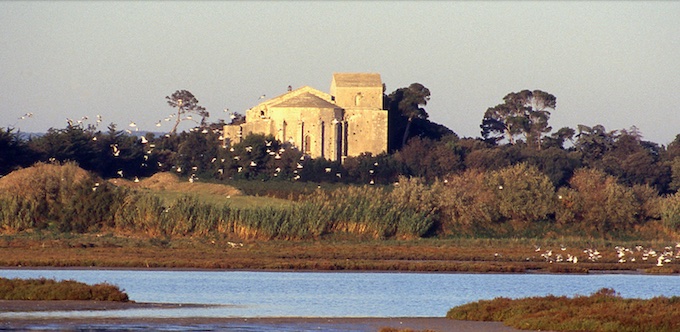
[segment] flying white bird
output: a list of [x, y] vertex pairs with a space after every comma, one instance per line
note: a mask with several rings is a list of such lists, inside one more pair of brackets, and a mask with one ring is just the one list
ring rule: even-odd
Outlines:
[[120, 151], [117, 144], [111, 144], [113, 155], [116, 157], [118, 157], [120, 153]]

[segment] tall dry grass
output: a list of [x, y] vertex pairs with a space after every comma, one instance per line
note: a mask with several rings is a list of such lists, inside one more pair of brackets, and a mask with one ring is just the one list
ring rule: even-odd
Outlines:
[[97, 178], [88, 172], [80, 168], [74, 163], [69, 162], [62, 165], [39, 163], [32, 167], [16, 171], [0, 179], [0, 224], [3, 229], [18, 231], [33, 228], [45, 228], [52, 227], [62, 231], [87, 231], [91, 226], [109, 222], [111, 213], [116, 209], [118, 200], [125, 195], [125, 191], [114, 187]]

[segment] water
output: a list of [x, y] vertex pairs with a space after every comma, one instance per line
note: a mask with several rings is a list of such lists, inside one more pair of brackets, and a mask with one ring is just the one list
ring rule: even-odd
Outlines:
[[613, 288], [625, 298], [648, 298], [656, 296], [680, 296], [680, 276], [622, 275], [493, 274], [380, 273], [280, 272], [206, 271], [88, 270], [0, 270], [0, 276], [8, 278], [38, 278], [71, 279], [91, 284], [105, 282], [117, 285], [128, 293], [131, 300], [138, 302], [200, 304], [213, 305], [172, 309], [138, 309], [103, 311], [42, 312], [38, 313], [0, 313], [0, 318], [14, 316], [57, 317], [153, 317], [157, 318], [208, 317], [443, 317], [451, 307], [482, 299], [490, 299], [501, 296], [512, 298], [550, 295], [588, 295], [604, 287]]

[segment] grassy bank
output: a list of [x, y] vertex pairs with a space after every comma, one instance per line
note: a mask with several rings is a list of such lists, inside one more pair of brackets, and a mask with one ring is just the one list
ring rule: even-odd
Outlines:
[[105, 283], [90, 285], [72, 280], [57, 281], [52, 279], [14, 279], [0, 278], [0, 300], [79, 300], [102, 301], [112, 301], [125, 302], [129, 301], [128, 295], [122, 291], [116, 286]]
[[611, 289], [603, 289], [589, 296], [577, 296], [573, 298], [552, 296], [517, 299], [499, 298], [486, 301], [480, 301], [453, 308], [447, 313], [447, 318], [462, 320], [489, 321], [497, 321], [516, 328], [528, 330], [624, 332], [631, 331], [654, 331], [663, 332], [678, 331], [680, 327], [680, 297], [658, 297], [646, 300], [642, 299], [623, 299]]

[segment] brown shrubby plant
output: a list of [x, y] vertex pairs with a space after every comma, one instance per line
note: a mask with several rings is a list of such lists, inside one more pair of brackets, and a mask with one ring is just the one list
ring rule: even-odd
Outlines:
[[487, 183], [494, 194], [495, 198], [498, 203], [499, 211], [503, 217], [509, 220], [525, 222], [529, 223], [544, 220], [554, 212], [555, 193], [555, 189], [552, 183], [548, 177], [540, 172], [536, 167], [522, 163], [496, 171], [491, 172], [488, 176]]
[[673, 231], [677, 231], [680, 230], [680, 193], [675, 193], [675, 194], [664, 197], [660, 202], [661, 218], [662, 222], [665, 226]]
[[484, 172], [475, 169], [466, 171], [461, 174], [453, 174], [449, 176], [443, 181], [438, 181], [433, 184], [433, 190], [437, 196], [437, 205], [441, 212], [441, 226], [443, 234], [450, 234], [455, 229], [469, 229], [473, 226], [478, 225], [489, 225], [500, 220], [501, 216], [493, 191], [486, 185]]
[[125, 302], [129, 301], [128, 295], [121, 290], [117, 286], [106, 283], [101, 283], [93, 285], [89, 285], [72, 280], [67, 280], [57, 281], [53, 279], [40, 278], [38, 279], [16, 279], [0, 278], [0, 299], [5, 300], [81, 300], [104, 301], [116, 301]]
[[[577, 223], [585, 223], [592, 226], [597, 232], [604, 236], [608, 231], [628, 229], [635, 224], [637, 215], [640, 210], [641, 206], [632, 189], [617, 183], [615, 178], [599, 170], [593, 169], [578, 169], [569, 183], [570, 189], [561, 189], [558, 193], [558, 199], [560, 203], [557, 209], [557, 221], [562, 224]], [[644, 195], [644, 189], [640, 189], [640, 196]]]
[[462, 305], [451, 309], [446, 316], [450, 319], [458, 319], [482, 321], [498, 321], [515, 328], [530, 330], [575, 331], [610, 331], [614, 332], [635, 331], [677, 331], [680, 327], [680, 297], [656, 297], [649, 299], [629, 299], [623, 298], [612, 289], [604, 288], [588, 296], [576, 296], [572, 298], [550, 295], [542, 297], [533, 297], [514, 299], [500, 297], [492, 300], [483, 300]]

